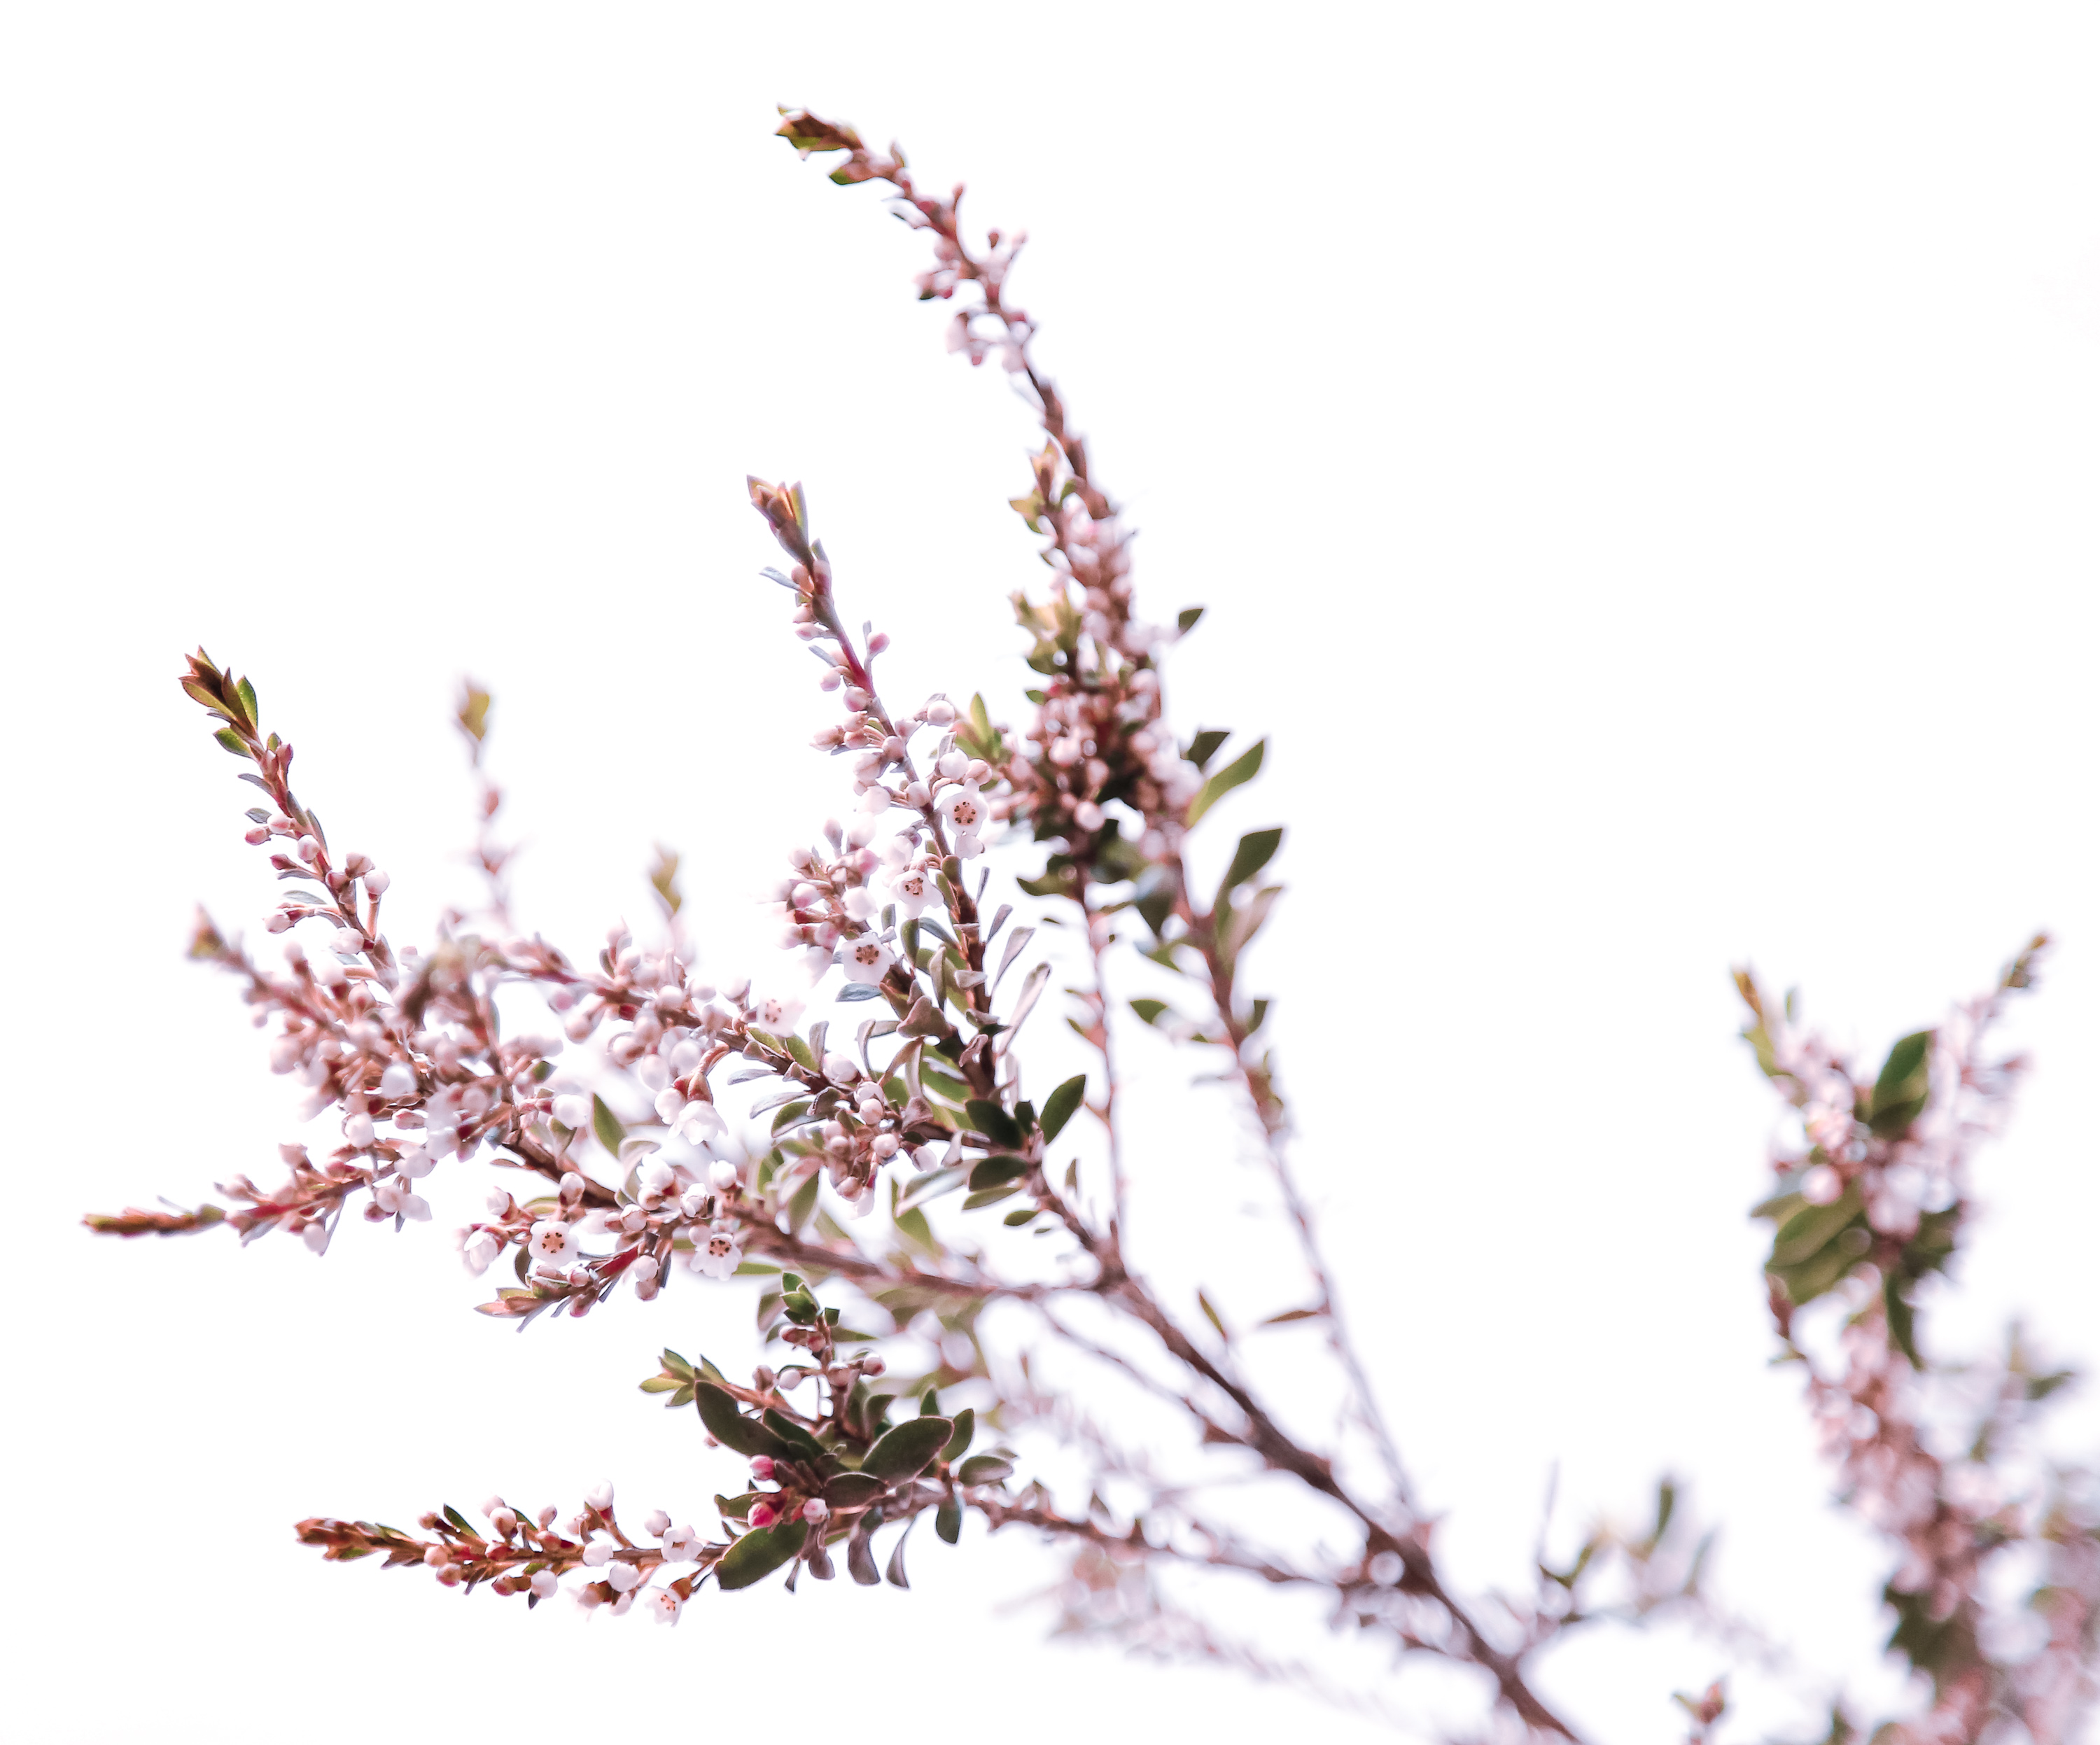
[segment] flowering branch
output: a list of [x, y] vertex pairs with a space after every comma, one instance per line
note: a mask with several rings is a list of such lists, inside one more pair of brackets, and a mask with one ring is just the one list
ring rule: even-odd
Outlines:
[[[1518, 1734], [1575, 1738], [1535, 1688], [1536, 1660], [1580, 1625], [1679, 1612], [1741, 1642], [1700, 1589], [1706, 1553], [1665, 1483], [1650, 1534], [1595, 1530], [1560, 1569], [1541, 1548], [1523, 1595], [1459, 1593], [1374, 1396], [1287, 1149], [1290, 1125], [1246, 958], [1274, 907], [1280, 827], [1242, 835], [1214, 891], [1197, 889], [1187, 845], [1218, 800], [1259, 775], [1267, 748], [1207, 729], [1180, 743], [1167, 724], [1161, 659], [1202, 615], [1156, 628], [1136, 616], [1128, 532], [1034, 349], [1037, 326], [1010, 291], [1021, 236], [966, 238], [959, 209], [847, 128], [795, 110], [779, 130], [801, 152], [844, 152], [833, 181], [878, 183], [933, 249], [921, 297], [957, 303], [948, 343], [976, 364], [996, 357], [1035, 413], [1045, 438], [1015, 507], [1051, 575], [1043, 597], [1016, 593], [1035, 714], [1020, 734], [941, 694], [909, 710], [885, 699], [876, 672], [889, 636], [849, 621], [801, 484], [747, 482], [786, 567], [766, 570], [842, 712], [814, 746], [847, 761], [854, 812], [792, 849], [770, 900], [788, 968], [767, 990], [702, 975], [668, 850], [651, 869], [665, 936], [647, 946], [615, 924], [591, 963], [577, 963], [514, 922], [488, 751], [490, 695], [469, 685], [457, 711], [479, 782], [480, 910], [448, 910], [429, 948], [395, 950], [378, 928], [386, 877], [363, 854], [338, 855], [289, 785], [292, 747], [261, 728], [254, 687], [196, 654], [181, 681], [265, 799], [247, 834], [289, 886], [267, 923], [286, 947], [279, 975], [201, 918], [191, 950], [236, 976], [311, 1119], [332, 1112], [340, 1140], [280, 1148], [288, 1180], [267, 1191], [236, 1175], [214, 1204], [90, 1217], [117, 1236], [284, 1229], [322, 1253], [351, 1205], [399, 1231], [430, 1216], [416, 1182], [481, 1155], [503, 1174], [457, 1242], [475, 1276], [505, 1260], [514, 1279], [478, 1309], [515, 1324], [588, 1313], [625, 1285], [651, 1302], [686, 1274], [756, 1284], [760, 1352], [746, 1381], [667, 1349], [642, 1386], [749, 1465], [743, 1492], [716, 1498], [718, 1536], [654, 1511], [630, 1534], [602, 1485], [566, 1521], [490, 1499], [479, 1527], [450, 1507], [422, 1517], [421, 1532], [318, 1517], [298, 1531], [330, 1560], [421, 1565], [453, 1585], [677, 1618], [703, 1582], [731, 1592], [777, 1574], [907, 1585], [903, 1545], [922, 1514], [953, 1545], [968, 1514], [1067, 1548], [1060, 1627], [1304, 1682], [1312, 1674], [1214, 1632], [1169, 1589], [1186, 1576], [1322, 1593], [1338, 1628], [1463, 1668]], [[1772, 1310], [1821, 1420], [1841, 1430], [1847, 1484], [1903, 1547], [1897, 1646], [1935, 1681], [1935, 1737], [1979, 1738], [1986, 1716], [2018, 1713], [2036, 1738], [2085, 1704], [2100, 1575], [2085, 1494], [2057, 1483], [2041, 1515], [1975, 1489], [1997, 1453], [1949, 1462], [1917, 1410], [1916, 1288], [1954, 1251], [1963, 1157], [2015, 1070], [1974, 1052], [1998, 997], [1899, 1048], [1873, 1086], [1769, 1013], [1747, 977], [1760, 1060], [1807, 1116], [1810, 1150], [1777, 1161]], [[1208, 1331], [1171, 1311], [1132, 1254], [1118, 1056], [1127, 1011], [1175, 1043], [1211, 1050], [1260, 1153], [1306, 1276], [1290, 1306], [1238, 1334], [1200, 1293]], [[1030, 1082], [1018, 1041], [1052, 972], [1042, 960], [1009, 979], [1036, 933], [1016, 912], [1030, 898], [1083, 929], [1091, 972], [1069, 1020], [1092, 1051], [1088, 1071], [1046, 1088]], [[1304, 1434], [1250, 1379], [1246, 1340], [1298, 1320], [1320, 1324], [1343, 1427], [1330, 1442]], [[1980, 1571], [2015, 1542], [2046, 1549], [2048, 1642], [2023, 1659], [1992, 1646]], [[1044, 1378], [1038, 1364], [1139, 1396], [1163, 1428], [1138, 1451]], [[1989, 1385], [1986, 1445], [2006, 1446], [2049, 1387], [2018, 1350]], [[1100, 1121], [1109, 1171], [1105, 1210], [1051, 1154], [1082, 1110]], [[1283, 1495], [1312, 1507], [1339, 1546], [1277, 1547], [1267, 1503]], [[1180, 980], [1181, 1004], [1110, 995], [1132, 953]], [[1835, 1357], [1798, 1333], [1795, 1311], [1826, 1295], [1855, 1310]], [[1032, 841], [1040, 865], [990, 908], [991, 848]], [[1021, 1475], [1032, 1443], [1078, 1456], [1086, 1491]], [[1726, 1711], [1719, 1685], [1682, 1700], [1701, 1739]], [[527, 998], [545, 1007], [548, 1034], [501, 1022]], [[830, 1002], [814, 1022], [791, 984]]]

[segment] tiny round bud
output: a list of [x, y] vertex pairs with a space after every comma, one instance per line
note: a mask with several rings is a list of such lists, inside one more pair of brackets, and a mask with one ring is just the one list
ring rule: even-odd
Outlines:
[[753, 1458], [751, 1464], [752, 1473], [754, 1478], [761, 1483], [771, 1482], [774, 1474], [774, 1465], [771, 1457], [761, 1456]]
[[642, 1524], [644, 1531], [653, 1536], [661, 1537], [669, 1528], [672, 1522], [668, 1513], [660, 1509], [653, 1511], [645, 1518]]
[[390, 875], [382, 870], [374, 868], [363, 875], [363, 882], [368, 894], [375, 898], [382, 896], [390, 886]]

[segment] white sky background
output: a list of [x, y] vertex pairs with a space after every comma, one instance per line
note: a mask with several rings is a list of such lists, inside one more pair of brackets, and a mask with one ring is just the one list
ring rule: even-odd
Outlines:
[[[324, 817], [393, 872], [397, 939], [470, 890], [467, 782], [447, 722], [457, 676], [493, 688], [523, 913], [581, 955], [615, 914], [648, 914], [641, 875], [653, 840], [686, 854], [692, 913], [722, 971], [764, 967], [751, 897], [845, 803], [839, 766], [802, 748], [828, 714], [761, 565], [743, 474], [800, 477], [849, 614], [897, 637], [891, 694], [982, 687], [1021, 720], [1025, 681], [1004, 597], [1039, 573], [1006, 499], [1022, 488], [1028, 424], [1002, 382], [943, 356], [918, 243], [768, 136], [779, 99], [898, 134], [936, 184], [965, 177], [977, 220], [1026, 227], [1017, 293], [1043, 321], [1043, 354], [1142, 531], [1144, 607], [1211, 610], [1171, 661], [1183, 729], [1267, 731], [1269, 773], [1206, 826], [1288, 826], [1290, 893], [1255, 979], [1277, 1000], [1303, 1167], [1401, 1439], [1471, 1585], [1522, 1582], [1539, 1499], [1558, 1461], [1566, 1522], [1644, 1508], [1656, 1474], [1722, 1526], [1718, 1591], [1798, 1648], [1808, 1677], [1884, 1689], [1877, 1555], [1829, 1507], [1795, 1384], [1767, 1368], [1758, 1232], [1771, 1104], [1735, 1037], [1732, 963], [1749, 961], [1875, 1057], [1979, 987], [2037, 925], [2062, 950], [2021, 1020], [2039, 1066], [2009, 1142], [1987, 1155], [1988, 1221], [1930, 1338], [1957, 1352], [2019, 1308], [2056, 1350], [2100, 1362], [2090, 1234], [2100, 1218], [2089, 1090], [2100, 1046], [2100, 898], [2095, 897], [2094, 470], [2100, 456], [2100, 42], [2077, 7], [999, 9], [896, 22], [821, 7], [19, 8], [0, 30], [0, 512], [13, 648], [7, 910], [15, 920], [17, 1223], [8, 1337], [11, 1706], [26, 1737], [182, 1741], [576, 1731], [629, 1704], [623, 1725], [811, 1712], [785, 1631], [851, 1631], [881, 1698], [848, 1697], [873, 1740], [967, 1712], [1011, 1739], [1374, 1735], [1230, 1677], [1042, 1646], [1039, 1622], [992, 1615], [1048, 1566], [1030, 1546], [915, 1545], [913, 1594], [806, 1589], [693, 1607], [675, 1637], [335, 1567], [291, 1541], [313, 1512], [408, 1518], [494, 1490], [567, 1505], [609, 1474], [630, 1505], [708, 1520], [727, 1457], [633, 1390], [664, 1341], [748, 1365], [748, 1306], [686, 1289], [522, 1337], [470, 1313], [445, 1230], [471, 1214], [482, 1178], [434, 1178], [438, 1221], [402, 1236], [347, 1224], [326, 1262], [272, 1241], [90, 1242], [77, 1214], [157, 1192], [193, 1199], [293, 1131], [289, 1082], [270, 1075], [230, 987], [182, 960], [192, 901], [258, 934], [271, 885], [238, 837], [248, 794], [174, 685], [198, 641], [253, 676]], [[1244, 1171], [1193, 1064], [1142, 1053], [1139, 1241], [1169, 1294], [1264, 1313], [1297, 1291], [1281, 1238], [1242, 1231]], [[1715, 1654], [1682, 1640], [1577, 1642], [1542, 1675], [1595, 1736], [1659, 1742], [1678, 1733], [1668, 1694], [1713, 1672]], [[1738, 1677], [1746, 1715], [1776, 1725], [1802, 1712], [1781, 1686]]]

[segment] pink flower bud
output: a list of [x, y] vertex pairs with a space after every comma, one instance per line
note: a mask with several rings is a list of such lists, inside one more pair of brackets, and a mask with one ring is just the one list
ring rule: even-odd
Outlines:
[[754, 1528], [765, 1528], [774, 1524], [777, 1518], [775, 1509], [767, 1503], [760, 1502], [752, 1505], [748, 1515], [749, 1524]]
[[751, 1465], [752, 1477], [759, 1483], [769, 1483], [773, 1479], [774, 1474], [774, 1465], [771, 1457], [761, 1456], [753, 1458]]

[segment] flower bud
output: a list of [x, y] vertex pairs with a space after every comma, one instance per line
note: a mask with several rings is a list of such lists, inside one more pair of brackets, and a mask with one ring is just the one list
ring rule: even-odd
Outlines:
[[751, 1464], [752, 1476], [759, 1483], [770, 1483], [774, 1476], [774, 1463], [770, 1456], [760, 1456], [753, 1458]]
[[585, 1501], [593, 1508], [601, 1512], [607, 1511], [611, 1508], [614, 1496], [614, 1489], [611, 1481], [603, 1481], [585, 1493]]

